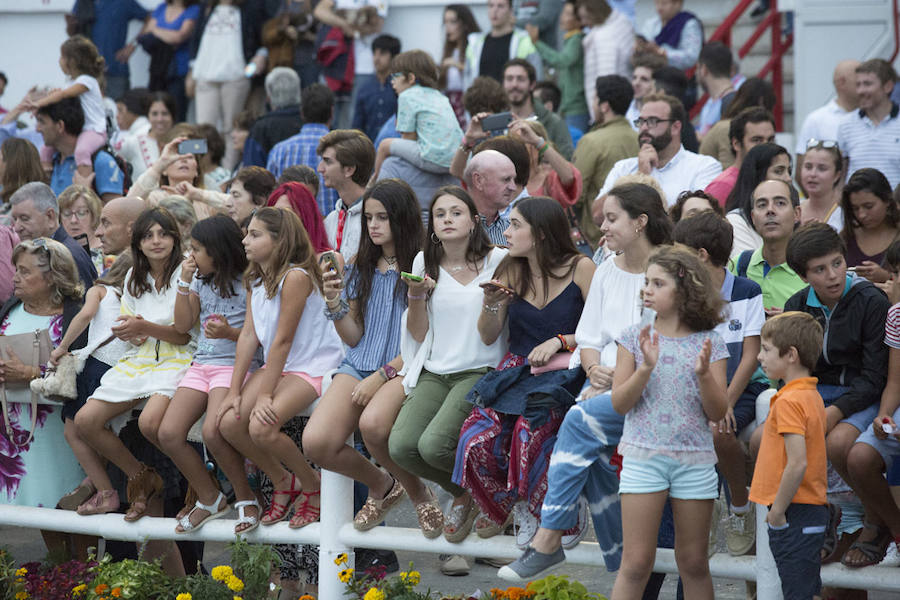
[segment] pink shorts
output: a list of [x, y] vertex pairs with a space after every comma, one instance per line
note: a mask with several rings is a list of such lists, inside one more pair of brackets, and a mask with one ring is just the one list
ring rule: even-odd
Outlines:
[[[313, 377], [303, 372], [295, 371], [284, 371], [281, 376], [292, 375], [298, 377], [310, 384], [316, 392], [317, 396], [321, 396], [322, 381], [323, 377]], [[264, 364], [262, 368], [267, 368]]]
[[233, 366], [224, 366], [206, 365], [198, 363], [193, 363], [180, 382], [178, 386], [199, 391], [208, 394], [211, 389], [218, 388], [230, 388], [233, 371]]

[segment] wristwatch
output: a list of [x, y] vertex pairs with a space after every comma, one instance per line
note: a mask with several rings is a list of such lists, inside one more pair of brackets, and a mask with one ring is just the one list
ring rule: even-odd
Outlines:
[[391, 365], [388, 363], [384, 365], [381, 368], [384, 375], [388, 381], [394, 378], [398, 375], [397, 370]]

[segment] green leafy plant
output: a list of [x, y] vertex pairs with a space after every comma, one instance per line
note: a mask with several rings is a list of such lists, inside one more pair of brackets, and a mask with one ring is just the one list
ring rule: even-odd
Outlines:
[[228, 547], [231, 552], [231, 564], [235, 574], [243, 581], [243, 589], [240, 595], [245, 600], [264, 600], [272, 590], [270, 588], [270, 576], [273, 569], [279, 567], [281, 563], [280, 557], [271, 545], [261, 544], [251, 544], [239, 537], [235, 541], [230, 543]]
[[188, 594], [193, 598], [207, 600], [233, 600], [235, 593], [228, 586], [226, 581], [214, 579], [208, 576], [198, 572], [197, 574], [191, 575], [181, 579], [174, 581], [169, 596], [171, 598], [185, 597], [182, 594]]
[[527, 591], [534, 593], [533, 600], [606, 600], [605, 596], [598, 594], [588, 592], [587, 588], [579, 581], [570, 581], [567, 575], [555, 576], [551, 574], [541, 579], [529, 583], [527, 587]]
[[117, 598], [126, 598], [130, 600], [161, 600], [166, 598], [172, 582], [162, 570], [158, 561], [152, 562], [127, 559], [120, 561], [113, 561], [109, 555], [105, 555], [90, 571], [84, 598], [88, 600], [113, 600]]
[[5, 549], [0, 549], [0, 600], [21, 600], [29, 597], [25, 589], [25, 582], [24, 577], [27, 571], [23, 568], [17, 570], [14, 558], [10, 552]]

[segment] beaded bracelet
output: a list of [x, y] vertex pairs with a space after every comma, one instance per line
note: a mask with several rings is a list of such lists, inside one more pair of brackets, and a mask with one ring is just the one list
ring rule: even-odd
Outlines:
[[557, 334], [555, 337], [560, 341], [561, 347], [560, 351], [566, 351], [571, 352], [575, 349], [568, 345], [565, 335], [561, 334]]
[[176, 289], [176, 293], [179, 295], [185, 296], [189, 296], [190, 295], [189, 291], [184, 291], [184, 290], [180, 285], [178, 289]]
[[498, 304], [488, 305], [490, 304], [483, 304], [483, 311], [493, 315], [497, 315], [499, 311], [500, 305]]
[[407, 297], [410, 300], [423, 300], [427, 299], [427, 294], [415, 295], [409, 294], [408, 292]]
[[337, 311], [333, 311], [326, 305], [324, 310], [324, 314], [327, 319], [331, 321], [335, 321], [340, 320], [346, 316], [349, 312], [350, 307], [348, 303], [345, 299], [341, 299], [339, 307]]

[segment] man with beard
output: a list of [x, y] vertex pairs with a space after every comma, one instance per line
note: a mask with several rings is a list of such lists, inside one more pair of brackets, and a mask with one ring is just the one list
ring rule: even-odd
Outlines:
[[890, 95], [898, 76], [890, 63], [882, 59], [871, 59], [856, 67], [856, 87], [859, 109], [856, 113], [851, 114], [839, 125], [837, 140], [847, 162], [846, 178], [861, 168], [870, 167], [881, 171], [888, 179], [892, 188], [896, 187], [900, 180], [900, 107], [891, 101]]
[[704, 189], [722, 170], [721, 164], [714, 158], [687, 151], [680, 142], [682, 123], [685, 118], [685, 110], [679, 99], [663, 94], [651, 94], [645, 97], [640, 116], [636, 121], [640, 150], [637, 157], [620, 160], [611, 169], [597, 197], [603, 197], [621, 176], [638, 172], [655, 177], [665, 193], [667, 206], [671, 206], [682, 191]]
[[512, 115], [518, 119], [537, 119], [545, 128], [551, 141], [559, 153], [563, 155], [567, 160], [571, 160], [574, 148], [568, 129], [562, 118], [549, 110], [539, 101], [536, 105], [533, 101], [533, 93], [537, 80], [536, 70], [532, 64], [523, 59], [513, 59], [504, 64], [503, 75], [503, 86], [508, 98]]
[[579, 216], [582, 233], [587, 237], [592, 247], [596, 247], [602, 236], [600, 229], [593, 221], [591, 207], [608, 174], [615, 164], [622, 159], [637, 156], [639, 149], [636, 134], [623, 116], [633, 96], [633, 87], [626, 78], [620, 75], [607, 75], [596, 78], [595, 87], [596, 92], [593, 110], [596, 126], [579, 141], [572, 161], [582, 175], [583, 183], [583, 192], [576, 205], [576, 212]]

